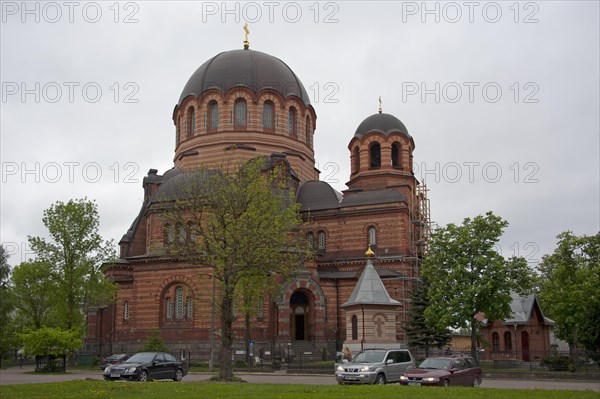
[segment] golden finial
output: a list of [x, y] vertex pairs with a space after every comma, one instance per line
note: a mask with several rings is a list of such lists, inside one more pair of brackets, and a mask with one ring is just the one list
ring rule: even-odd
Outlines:
[[378, 110], [381, 115], [382, 112], [382, 99], [380, 95], [379, 98], [379, 108]]
[[370, 245], [369, 245], [367, 250], [365, 254], [366, 257], [368, 258], [372, 258], [375, 254], [372, 250]]
[[248, 25], [246, 22], [243, 28], [243, 29], [245, 33], [245, 39], [243, 43], [244, 43], [244, 49], [248, 49], [249, 47], [249, 42], [248, 38], [249, 32]]

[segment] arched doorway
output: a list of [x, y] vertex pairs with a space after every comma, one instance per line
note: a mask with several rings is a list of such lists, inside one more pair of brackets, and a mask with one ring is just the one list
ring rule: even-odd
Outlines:
[[523, 361], [529, 362], [530, 360], [529, 347], [529, 334], [525, 331], [522, 331], [521, 334], [522, 357]]
[[290, 331], [292, 340], [308, 340], [308, 332], [310, 312], [309, 309], [309, 299], [305, 292], [299, 291], [295, 291], [290, 298]]

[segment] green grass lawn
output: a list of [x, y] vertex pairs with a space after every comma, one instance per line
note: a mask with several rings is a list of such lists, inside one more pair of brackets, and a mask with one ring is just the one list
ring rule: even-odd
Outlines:
[[56, 383], [11, 385], [0, 386], [0, 395], [1, 399], [42, 398], [78, 399], [113, 398], [172, 398], [181, 399], [192, 398], [225, 399], [324, 399], [332, 398], [359, 399], [438, 399], [446, 398], [463, 399], [600, 399], [600, 393], [589, 391], [544, 390], [523, 390], [455, 387], [441, 388], [402, 387], [398, 385], [378, 386], [367, 385], [362, 386], [292, 385], [276, 384], [221, 383], [199, 382], [190, 383], [156, 382], [144, 383], [128, 382], [73, 381]]

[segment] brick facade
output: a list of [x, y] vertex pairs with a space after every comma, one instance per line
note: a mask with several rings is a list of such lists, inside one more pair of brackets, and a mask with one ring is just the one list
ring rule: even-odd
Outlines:
[[[168, 255], [165, 249], [165, 222], [157, 195], [176, 174], [194, 170], [202, 165], [238, 164], [258, 156], [269, 156], [288, 161], [299, 185], [298, 197], [312, 198], [303, 203], [304, 235], [312, 234], [317, 251], [315, 257], [307, 260], [302, 271], [290, 281], [283, 282], [280, 296], [266, 298], [260, 305], [261, 311], [252, 321], [252, 339], [258, 343], [286, 344], [304, 341], [313, 347], [335, 352], [348, 337], [347, 315], [341, 305], [348, 300], [365, 265], [364, 251], [372, 243], [375, 252], [374, 265], [391, 297], [401, 304], [382, 313], [368, 313], [370, 330], [376, 317], [383, 318], [385, 337], [405, 345], [404, 323], [407, 319], [413, 281], [417, 277], [422, 248], [415, 245], [415, 238], [425, 236], [424, 214], [417, 209], [419, 184], [412, 172], [413, 139], [401, 129], [382, 130], [375, 128], [351, 139], [349, 161], [353, 166], [347, 190], [342, 195], [318, 179], [312, 144], [316, 126], [316, 113], [312, 106], [294, 95], [285, 96], [277, 91], [235, 87], [226, 91], [212, 89], [183, 98], [173, 111], [175, 146], [174, 169], [160, 176], [154, 169], [143, 179], [144, 203], [131, 228], [120, 241], [120, 260], [106, 267], [106, 276], [117, 283], [119, 288], [113, 303], [88, 315], [87, 349], [99, 353], [137, 350], [153, 329], [158, 329], [167, 345], [174, 349], [197, 350], [208, 345], [213, 331], [218, 342], [218, 309], [214, 309], [212, 299], [219, 288], [213, 284], [210, 268], [204, 265], [188, 264]], [[246, 126], [236, 126], [236, 102], [245, 101]], [[240, 316], [234, 325], [236, 342], [243, 342], [244, 319]], [[262, 119], [266, 101], [273, 105], [272, 128]], [[211, 106], [218, 106], [218, 123], [211, 124]], [[292, 106], [297, 118], [292, 133], [289, 124]], [[327, 205], [317, 206], [323, 195], [333, 198]], [[372, 167], [372, 156], [380, 157], [380, 165]], [[379, 153], [370, 150], [374, 143], [380, 147]], [[319, 249], [319, 239], [323, 233], [324, 245]]]

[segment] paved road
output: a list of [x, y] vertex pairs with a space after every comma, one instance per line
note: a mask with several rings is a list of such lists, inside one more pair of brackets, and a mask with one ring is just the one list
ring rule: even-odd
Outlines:
[[[26, 373], [33, 371], [33, 367], [29, 366], [21, 369], [17, 367], [4, 370], [0, 370], [0, 385], [53, 382], [75, 380], [102, 380], [101, 370], [96, 371], [75, 370], [65, 374], [59, 374], [47, 375]], [[582, 390], [591, 390], [600, 392], [600, 381], [528, 380], [490, 379], [484, 379], [481, 388], [502, 388], [535, 389]], [[251, 374], [236, 374], [249, 383], [296, 384], [336, 385], [334, 375], [298, 375], [263, 373], [255, 373]], [[208, 380], [212, 374], [195, 372], [189, 374], [184, 378], [183, 382], [196, 382]]]

